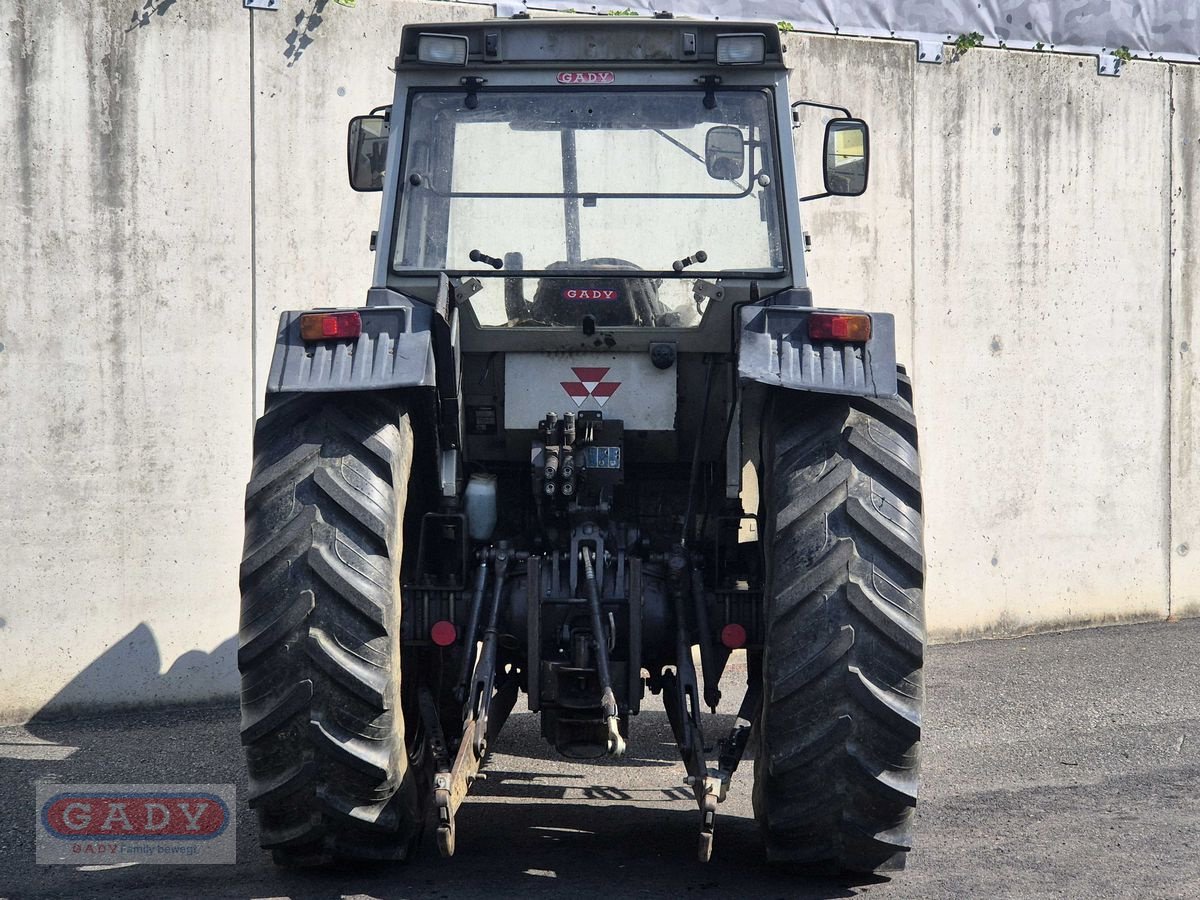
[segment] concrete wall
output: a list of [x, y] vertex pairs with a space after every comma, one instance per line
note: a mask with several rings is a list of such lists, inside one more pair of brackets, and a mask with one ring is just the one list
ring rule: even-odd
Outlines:
[[1171, 71], [1173, 118], [1170, 140], [1172, 159], [1170, 256], [1171, 260], [1170, 304], [1171, 331], [1168, 349], [1171, 371], [1170, 539], [1169, 543], [1171, 600], [1172, 614], [1179, 616], [1200, 616], [1200, 460], [1196, 459], [1200, 446], [1200, 369], [1196, 363], [1200, 347], [1200, 320], [1195, 311], [1200, 298], [1200, 66], [1176, 66]]
[[1132, 66], [1118, 79], [1096, 77], [1092, 60], [992, 51], [968, 55], [955, 65], [918, 68], [915, 90], [913, 245], [915, 310], [913, 360], [925, 433], [923, 468], [928, 484], [931, 627], [940, 634], [958, 634], [1075, 622], [1162, 617], [1169, 610], [1170, 376], [1168, 369], [1170, 133], [1169, 66]]
[[1187, 478], [1194, 437], [1191, 358], [1181, 349], [1200, 270], [1192, 241], [1197, 200], [1194, 185], [1200, 130], [1195, 107], [1196, 66], [1130, 65], [1120, 78], [1097, 78], [1094, 59], [977, 49], [946, 65], [917, 64], [911, 44], [792, 35], [793, 94], [847, 104], [872, 124], [872, 185], [862, 200], [824, 200], [809, 205], [811, 279], [818, 304], [871, 306], [894, 312], [900, 322], [899, 355], [914, 375], [921, 426], [929, 572], [927, 604], [930, 629], [937, 638], [1004, 633], [1063, 624], [1156, 618], [1197, 608], [1200, 576], [1181, 547], [1198, 528], [1195, 480]]
[[[377, 222], [379, 195], [355, 195], [345, 187], [344, 126], [348, 116], [390, 101], [392, 63], [402, 21], [483, 17], [485, 6], [363, 0], [352, 10], [324, 0], [283, 0], [280, 12], [255, 12], [201, 0], [18, 0], [6, 4], [0, 70], [0, 200], [7, 225], [0, 234], [0, 444], [8, 469], [0, 484], [0, 513], [9, 539], [0, 544], [0, 719], [88, 704], [195, 701], [234, 694], [242, 485], [249, 469], [249, 442], [280, 309], [358, 303], [370, 279], [369, 233]], [[872, 123], [873, 175], [867, 197], [808, 204], [811, 279], [819, 302], [890, 310], [899, 319], [900, 353], [915, 375], [923, 433], [931, 629], [940, 638], [1099, 621], [1200, 613], [1200, 490], [1194, 474], [1197, 323], [1191, 309], [1200, 285], [1200, 253], [1193, 238], [1200, 215], [1200, 68], [1134, 62], [1119, 79], [1098, 79], [1091, 59], [981, 49], [942, 67], [918, 64], [911, 44], [792, 35], [793, 95], [846, 103]]]
[[236, 572], [241, 546], [241, 498], [250, 452], [251, 400], [248, 22], [235, 4], [158, 0], [144, 7], [126, 0], [9, 0], [3, 5], [0, 59], [0, 205], [0, 456], [6, 463], [0, 486], [0, 711], [10, 717], [48, 704], [150, 702], [228, 694], [235, 690]]
[[393, 2], [389, 0], [364, 0], [351, 10], [327, 0], [282, 0], [280, 12], [253, 13], [253, 84], [255, 163], [255, 249], [256, 397], [262, 397], [281, 311], [290, 309], [361, 304], [371, 283], [373, 254], [369, 250], [370, 232], [378, 226], [380, 194], [356, 194], [347, 187], [346, 123], [353, 116], [392, 102], [394, 82], [392, 67], [399, 48], [401, 26], [408, 22], [477, 19], [491, 15], [491, 7], [437, 2]]

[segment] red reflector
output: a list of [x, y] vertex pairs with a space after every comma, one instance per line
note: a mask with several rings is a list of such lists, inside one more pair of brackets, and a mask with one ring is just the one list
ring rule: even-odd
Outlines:
[[808, 328], [810, 340], [828, 340], [850, 342], [865, 342], [871, 337], [871, 320], [868, 315], [852, 314], [814, 313], [809, 318]]
[[442, 620], [435, 623], [430, 630], [430, 637], [434, 644], [443, 647], [451, 646], [457, 639], [457, 631], [455, 625], [449, 621]]
[[747, 641], [747, 634], [745, 629], [741, 624], [731, 623], [723, 627], [721, 634], [721, 641], [723, 645], [730, 649], [738, 649], [744, 647]]
[[307, 314], [300, 317], [301, 338], [305, 341], [356, 338], [362, 333], [362, 321], [359, 312], [345, 312]]

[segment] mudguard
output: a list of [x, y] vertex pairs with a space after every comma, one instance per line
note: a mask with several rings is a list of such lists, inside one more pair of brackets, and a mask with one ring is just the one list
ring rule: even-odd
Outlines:
[[429, 305], [411, 301], [393, 292], [388, 292], [387, 301], [392, 305], [373, 305], [357, 310], [362, 318], [362, 333], [358, 338], [338, 341], [305, 342], [300, 335], [299, 317], [314, 310], [283, 312], [266, 388], [268, 393], [361, 391], [411, 387], [436, 387], [438, 383], [434, 331], [438, 326], [438, 312]]
[[858, 311], [758, 303], [740, 308], [741, 334], [738, 356], [738, 372], [741, 379], [794, 390], [834, 394], [879, 397], [895, 397], [897, 390], [894, 317], [889, 314], [871, 312], [871, 337], [866, 343], [848, 343], [811, 340], [808, 335], [808, 319], [814, 313], [862, 313]]

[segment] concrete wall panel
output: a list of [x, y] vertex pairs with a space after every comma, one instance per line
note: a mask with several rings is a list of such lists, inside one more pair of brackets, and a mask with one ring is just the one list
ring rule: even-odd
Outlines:
[[236, 629], [241, 485], [248, 465], [250, 409], [247, 22], [234, 4], [152, 2], [134, 7], [125, 0], [18, 1], [5, 4], [0, 68], [0, 157], [6, 161], [0, 191], [5, 224], [0, 234], [0, 450], [8, 473], [0, 482], [0, 510], [6, 538], [0, 546], [0, 713], [32, 712], [50, 706], [183, 701], [228, 695], [237, 688], [229, 639]]
[[[871, 162], [868, 193], [858, 198], [823, 198], [802, 205], [805, 227], [812, 236], [812, 250], [805, 259], [816, 306], [855, 308], [889, 312], [897, 317], [897, 359], [906, 365], [912, 361], [912, 247], [913, 155], [912, 151], [913, 81], [916, 57], [911, 44], [855, 39], [831, 39], [813, 35], [787, 35], [787, 61], [794, 68], [788, 79], [791, 98], [843, 105], [870, 126]], [[809, 194], [822, 191], [820, 171], [824, 122], [830, 114], [801, 108], [802, 125], [793, 132], [800, 172], [801, 190]]]
[[257, 363], [256, 394], [259, 411], [281, 311], [363, 303], [372, 279], [373, 254], [369, 250], [369, 233], [378, 226], [381, 193], [352, 193], [346, 175], [346, 125], [350, 118], [392, 101], [394, 76], [390, 70], [398, 52], [402, 25], [410, 22], [480, 19], [492, 14], [490, 7], [438, 2], [396, 2], [392, 0], [365, 0], [351, 9], [326, 0], [282, 0], [279, 12], [252, 12], [254, 33], [255, 197]]
[[1172, 596], [1171, 613], [1177, 616], [1200, 616], [1200, 459], [1196, 458], [1200, 448], [1200, 374], [1196, 361], [1200, 348], [1200, 320], [1196, 307], [1200, 300], [1200, 66], [1172, 66], [1174, 116], [1171, 137], [1172, 166], [1171, 215], [1172, 282], [1171, 391], [1172, 408], [1171, 509], [1172, 522], [1170, 547]]
[[1168, 381], [1166, 362], [1169, 231], [1168, 68], [1160, 65], [1130, 65], [1119, 79], [1097, 78], [1093, 60], [985, 50], [968, 52], [957, 64], [917, 67], [914, 146], [915, 370], [927, 504], [928, 614], [931, 630], [942, 637], [1080, 622], [1158, 617], [1167, 611]]

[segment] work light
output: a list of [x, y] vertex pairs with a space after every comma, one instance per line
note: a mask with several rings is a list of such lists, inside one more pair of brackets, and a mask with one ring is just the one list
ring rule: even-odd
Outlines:
[[757, 64], [764, 62], [765, 56], [765, 39], [763, 34], [723, 34], [716, 37], [716, 60], [719, 65], [734, 65]]
[[421, 34], [418, 39], [418, 58], [420, 62], [438, 65], [447, 65], [466, 66], [468, 54], [468, 39], [466, 35]]

